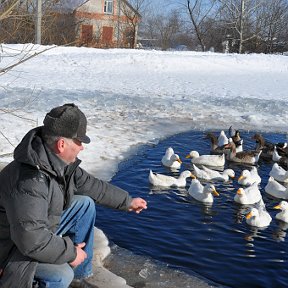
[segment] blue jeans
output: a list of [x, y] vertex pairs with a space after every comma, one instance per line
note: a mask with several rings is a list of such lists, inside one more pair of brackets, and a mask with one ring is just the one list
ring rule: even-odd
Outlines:
[[59, 265], [55, 264], [39, 263], [37, 267], [34, 279], [38, 282], [39, 288], [49, 287], [50, 288], [67, 288], [74, 278], [79, 279], [86, 278], [92, 275], [93, 241], [94, 243], [94, 226], [96, 215], [96, 210], [94, 202], [90, 197], [75, 195], [72, 200], [71, 206], [62, 213], [60, 224], [56, 234], [64, 236], [69, 236], [75, 245], [82, 242], [87, 243], [83, 249], [87, 253], [87, 257], [83, 263], [75, 268], [74, 269], [67, 263]]

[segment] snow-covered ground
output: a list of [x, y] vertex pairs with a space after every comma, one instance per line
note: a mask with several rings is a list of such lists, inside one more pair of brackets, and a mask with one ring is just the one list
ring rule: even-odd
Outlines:
[[[238, 129], [281, 132], [288, 133], [288, 57], [280, 55], [244, 55], [189, 52], [171, 52], [115, 49], [105, 50], [80, 47], [55, 47], [29, 60], [0, 76], [0, 154], [10, 153], [29, 129], [41, 124], [45, 115], [51, 108], [62, 104], [74, 102], [88, 116], [88, 134], [92, 141], [81, 153], [82, 167], [101, 179], [109, 180], [116, 173], [118, 164], [135, 150], [138, 145], [148, 143], [176, 133], [193, 129], [199, 130], [210, 129], [228, 129], [231, 124]], [[28, 45], [1, 45], [0, 54], [0, 69], [14, 63], [26, 53], [30, 55], [48, 47]], [[4, 161], [10, 161], [12, 156], [0, 159]]]

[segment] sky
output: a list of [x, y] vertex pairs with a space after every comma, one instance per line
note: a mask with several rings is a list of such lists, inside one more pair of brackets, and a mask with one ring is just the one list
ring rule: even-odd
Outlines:
[[[231, 124], [236, 129], [287, 133], [288, 113], [288, 57], [281, 55], [256, 55], [220, 54], [208, 52], [176, 51], [169, 51], [110, 49], [105, 50], [80, 47], [50, 47], [51, 49], [38, 55], [0, 76], [0, 155], [11, 153], [25, 134], [32, 128], [42, 124], [45, 114], [55, 106], [73, 102], [85, 113], [88, 119], [88, 134], [92, 141], [79, 155], [82, 167], [100, 179], [110, 180], [116, 172], [119, 163], [136, 152], [139, 145], [158, 142], [159, 140], [177, 133], [192, 130], [228, 130]], [[0, 69], [15, 63], [21, 58], [47, 48], [30, 44], [22, 45], [2, 45], [0, 51]], [[12, 160], [12, 155], [0, 158], [0, 162], [8, 162]]]

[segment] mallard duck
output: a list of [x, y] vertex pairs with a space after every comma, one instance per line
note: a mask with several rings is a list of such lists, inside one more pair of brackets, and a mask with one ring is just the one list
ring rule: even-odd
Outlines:
[[195, 164], [193, 164], [193, 168], [194, 172], [193, 172], [197, 178], [200, 178], [206, 180], [214, 180], [225, 181], [225, 182], [229, 180], [229, 178], [233, 178], [235, 177], [235, 173], [234, 170], [230, 169], [226, 169], [222, 172], [210, 169], [204, 166], [202, 166], [203, 169], [198, 168]]
[[244, 189], [245, 188], [240, 188], [238, 189], [236, 194], [234, 197], [234, 201], [241, 204], [246, 205], [250, 204], [254, 204], [258, 202], [262, 199], [262, 196], [257, 184], [255, 181], [255, 183], [248, 187]]
[[214, 185], [210, 183], [209, 183], [204, 186], [202, 185], [198, 179], [192, 179], [191, 184], [188, 190], [188, 192], [192, 197], [201, 202], [206, 203], [213, 203], [214, 197], [213, 199], [213, 195], [215, 196], [219, 196], [219, 194], [216, 190]]
[[192, 158], [191, 161], [194, 164], [199, 164], [207, 166], [221, 167], [225, 165], [225, 156], [224, 154], [220, 155], [201, 155], [201, 157], [197, 151], [192, 151], [185, 157], [188, 158]]
[[218, 140], [216, 136], [213, 133], [209, 132], [206, 135], [205, 139], [210, 139], [211, 145], [210, 153], [213, 154], [219, 155], [220, 154], [227, 154], [229, 150], [227, 149], [223, 146], [218, 146]]
[[260, 155], [262, 151], [248, 151], [236, 152], [236, 146], [232, 139], [230, 138], [229, 137], [229, 142], [225, 147], [230, 149], [229, 153], [228, 154], [228, 160], [239, 163], [253, 165], [257, 164]]
[[274, 163], [270, 172], [269, 171], [269, 176], [271, 176], [276, 180], [280, 182], [287, 183], [288, 183], [288, 170], [286, 170], [280, 166], [279, 165], [278, 163]]
[[288, 198], [288, 187], [286, 187], [279, 183], [272, 177], [270, 176], [268, 180], [268, 182], [264, 189], [266, 193], [267, 193], [273, 196], [274, 197], [283, 199], [287, 200]]
[[224, 146], [224, 145], [228, 144], [228, 139], [224, 131], [225, 130], [221, 130], [221, 131], [217, 139], [217, 146], [220, 147]]
[[[242, 152], [243, 150], [243, 140], [240, 135], [240, 131], [238, 130], [234, 130], [231, 125], [229, 128], [229, 139], [230, 137], [235, 144], [236, 148], [236, 152]], [[229, 144], [229, 140], [228, 138], [228, 142]]]
[[273, 152], [274, 148], [274, 146], [276, 147], [277, 151], [280, 155], [281, 156], [285, 156], [287, 143], [277, 143], [275, 144], [265, 140], [263, 136], [259, 133], [255, 133], [252, 138], [253, 139], [256, 141], [256, 145], [255, 149], [259, 151], [262, 150], [261, 158], [267, 161], [271, 161], [272, 159]]
[[282, 210], [282, 211], [276, 214], [275, 218], [277, 219], [285, 222], [288, 223], [288, 202], [284, 201], [281, 201], [281, 202], [273, 208], [278, 209]]
[[174, 186], [175, 187], [185, 187], [186, 185], [186, 179], [189, 177], [194, 177], [190, 171], [188, 170], [186, 170], [182, 172], [181, 173], [178, 178], [177, 178], [170, 176], [157, 173], [153, 173], [152, 170], [150, 170], [149, 175], [149, 181], [151, 184], [155, 186], [168, 187]]
[[258, 171], [256, 167], [252, 167], [250, 171], [246, 169], [242, 171], [240, 176], [238, 179], [238, 184], [245, 186], [249, 186], [256, 182], [258, 184], [262, 183], [261, 182], [261, 178], [258, 173]]
[[173, 149], [174, 148], [171, 147], [167, 148], [165, 154], [162, 158], [161, 161], [163, 165], [167, 167], [176, 169], [180, 169], [182, 162], [178, 154], [175, 154]]
[[269, 213], [266, 211], [265, 206], [263, 207], [259, 207], [258, 209], [254, 207], [251, 210], [246, 216], [246, 223], [249, 225], [257, 227], [264, 227], [269, 226], [270, 222], [271, 224], [272, 219]]

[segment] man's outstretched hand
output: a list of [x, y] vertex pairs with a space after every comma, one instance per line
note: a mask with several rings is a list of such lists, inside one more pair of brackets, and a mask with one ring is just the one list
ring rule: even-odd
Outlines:
[[147, 203], [144, 199], [140, 198], [133, 198], [130, 205], [129, 210], [129, 211], [133, 211], [137, 213], [140, 213], [143, 209], [147, 209]]

